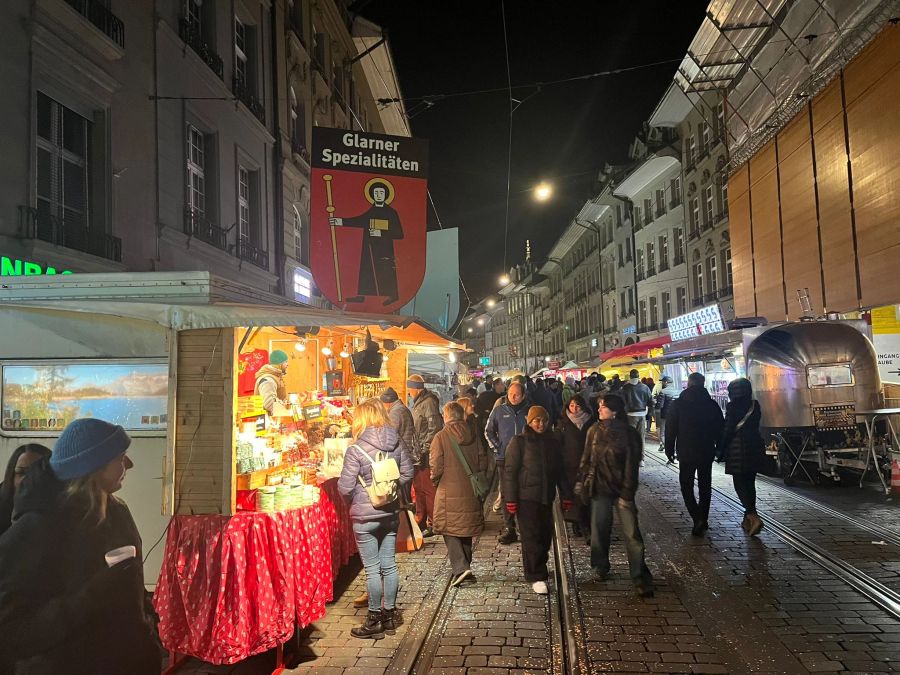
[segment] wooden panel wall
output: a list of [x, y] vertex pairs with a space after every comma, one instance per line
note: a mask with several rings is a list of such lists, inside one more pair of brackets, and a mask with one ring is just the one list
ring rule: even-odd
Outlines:
[[751, 233], [749, 175], [748, 165], [744, 165], [729, 179], [728, 188], [729, 210], [729, 223], [732, 251], [732, 264], [734, 291], [735, 312], [737, 316], [757, 316], [754, 282], [754, 265]]
[[837, 79], [827, 86], [812, 102], [813, 125], [820, 224], [823, 248], [823, 268], [825, 280], [825, 307], [834, 311], [845, 311], [857, 307], [856, 267], [851, 215], [849, 178], [845, 139], [841, 87], [841, 81]]
[[786, 315], [782, 268], [781, 245], [781, 231], [779, 209], [778, 182], [776, 168], [776, 147], [774, 141], [769, 141], [749, 162], [754, 261], [756, 280], [756, 301], [758, 314], [772, 320], [783, 320]]
[[178, 366], [177, 370], [174, 499], [175, 512], [181, 514], [231, 514], [235, 511], [232, 478], [234, 469], [233, 414], [236, 389], [234, 370], [236, 346], [234, 328], [183, 331], [178, 334]]
[[898, 130], [900, 119], [900, 29], [883, 31], [869, 49], [845, 69], [844, 84], [847, 124], [852, 172], [852, 185], [862, 306], [876, 306], [897, 302], [900, 289], [896, 267], [900, 261], [900, 134]]
[[777, 137], [783, 241], [785, 286], [788, 319], [797, 319], [802, 314], [797, 297], [797, 290], [808, 288], [813, 308], [823, 307], [819, 243], [810, 124], [808, 110], [793, 119]]

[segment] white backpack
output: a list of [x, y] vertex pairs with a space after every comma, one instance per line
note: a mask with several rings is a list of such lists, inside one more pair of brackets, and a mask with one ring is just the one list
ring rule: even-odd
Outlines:
[[387, 456], [384, 452], [378, 451], [373, 460], [359, 445], [352, 445], [371, 463], [372, 475], [372, 484], [367, 486], [360, 475], [358, 481], [366, 491], [374, 508], [383, 508], [398, 500], [399, 495], [398, 488], [398, 481], [400, 477], [399, 467], [395, 459]]

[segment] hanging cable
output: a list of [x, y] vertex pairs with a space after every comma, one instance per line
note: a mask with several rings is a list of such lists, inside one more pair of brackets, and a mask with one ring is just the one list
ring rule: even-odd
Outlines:
[[511, 180], [511, 167], [513, 132], [512, 126], [514, 109], [513, 105], [514, 101], [512, 94], [511, 74], [505, 11], [505, 0], [501, 0], [501, 5], [506, 69], [508, 82], [507, 87], [509, 111], [508, 116], [508, 142], [507, 165], [506, 197], [504, 230], [503, 271], [504, 275], [507, 271], [508, 241], [509, 211]]

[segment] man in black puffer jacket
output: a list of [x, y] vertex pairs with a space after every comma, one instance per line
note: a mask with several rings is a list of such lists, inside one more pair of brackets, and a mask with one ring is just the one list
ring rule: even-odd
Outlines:
[[[708, 527], [708, 518], [711, 500], [711, 484], [712, 464], [717, 453], [717, 445], [722, 435], [724, 423], [721, 409], [704, 387], [705, 379], [701, 373], [691, 373], [688, 378], [688, 386], [679, 397], [670, 403], [667, 411], [665, 431], [665, 444], [666, 454], [671, 462], [677, 455], [680, 466], [679, 475], [682, 494], [687, 508], [693, 520], [692, 535], [701, 536]], [[695, 496], [694, 489], [695, 474], [698, 482], [699, 502]]]

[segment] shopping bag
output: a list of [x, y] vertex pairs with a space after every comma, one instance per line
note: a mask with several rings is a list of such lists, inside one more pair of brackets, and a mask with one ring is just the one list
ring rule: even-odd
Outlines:
[[418, 551], [423, 547], [424, 541], [421, 530], [412, 513], [406, 509], [400, 509], [399, 516], [400, 521], [396, 539], [396, 552], [407, 552]]

